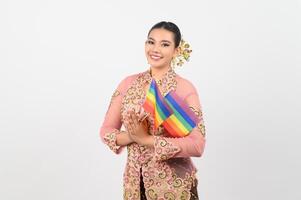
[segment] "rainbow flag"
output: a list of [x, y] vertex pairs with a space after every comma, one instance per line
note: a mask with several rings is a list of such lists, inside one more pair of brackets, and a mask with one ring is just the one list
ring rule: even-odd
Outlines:
[[170, 91], [165, 97], [165, 99], [168, 104], [171, 108], [173, 112], [173, 114], [163, 122], [163, 125], [169, 134], [174, 137], [182, 137], [187, 136], [200, 120], [196, 115], [182, 99], [173, 91]]
[[169, 92], [165, 97], [162, 96], [156, 84], [155, 80], [152, 80], [149, 91], [147, 92], [145, 101], [143, 105], [142, 105], [144, 109], [148, 112], [153, 115], [155, 124], [154, 129], [157, 129], [159, 125], [163, 124], [164, 127], [167, 131], [172, 137], [183, 137], [189, 134], [194, 127], [195, 127], [199, 120], [195, 114], [181, 98], [173, 91]]
[[160, 126], [159, 125], [163, 123], [163, 121], [167, 119], [172, 113], [172, 111], [168, 105], [165, 101], [159, 90], [157, 85], [154, 79], [153, 79], [150, 85], [150, 87], [146, 95], [146, 97], [145, 101], [143, 105], [143, 108], [148, 112], [154, 116], [154, 129], [156, 129]]

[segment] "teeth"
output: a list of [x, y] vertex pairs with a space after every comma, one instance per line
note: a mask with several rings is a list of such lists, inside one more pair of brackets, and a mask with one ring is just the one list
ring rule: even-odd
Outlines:
[[158, 56], [151, 56], [151, 58], [156, 59], [160, 59], [162, 57]]

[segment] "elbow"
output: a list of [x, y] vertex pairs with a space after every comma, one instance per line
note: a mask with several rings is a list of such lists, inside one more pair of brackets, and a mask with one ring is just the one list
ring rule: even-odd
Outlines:
[[201, 141], [195, 145], [195, 152], [194, 157], [201, 157], [203, 155], [205, 146], [205, 141], [203, 140]]
[[195, 157], [201, 157], [203, 154], [203, 150], [197, 150], [194, 156]]
[[98, 133], [100, 140], [104, 143], [106, 143], [104, 138], [105, 134], [106, 131], [104, 127], [102, 127], [99, 129], [99, 133]]

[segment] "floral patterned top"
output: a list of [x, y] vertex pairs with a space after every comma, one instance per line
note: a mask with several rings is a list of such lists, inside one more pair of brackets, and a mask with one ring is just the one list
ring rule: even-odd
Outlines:
[[[124, 199], [129, 200], [140, 200], [141, 196], [140, 191], [140, 179], [143, 177], [146, 198], [150, 200], [157, 200], [166, 199], [175, 200], [179, 199], [183, 200], [191, 198], [190, 189], [195, 186], [196, 178], [196, 169], [190, 157], [199, 157], [203, 155], [206, 140], [205, 135], [205, 128], [199, 96], [196, 89], [192, 83], [179, 75], [170, 67], [161, 80], [158, 81], [159, 88], [163, 96], [173, 90], [185, 101], [201, 120], [188, 136], [181, 138], [174, 138], [168, 137], [163, 126], [159, 126], [158, 130], [153, 130], [154, 120], [152, 116], [147, 117], [148, 126], [150, 134], [154, 135], [154, 146], [150, 147], [144, 146], [134, 143], [127, 145], [127, 161], [123, 177], [124, 195]], [[146, 93], [144, 87], [152, 81], [151, 70], [149, 67], [146, 71], [128, 76], [121, 81], [111, 97], [111, 101], [107, 111], [99, 133], [102, 140], [114, 153], [119, 154], [125, 147], [116, 145], [116, 135], [122, 132], [121, 128], [124, 121], [128, 109], [141, 107], [146, 97]]]

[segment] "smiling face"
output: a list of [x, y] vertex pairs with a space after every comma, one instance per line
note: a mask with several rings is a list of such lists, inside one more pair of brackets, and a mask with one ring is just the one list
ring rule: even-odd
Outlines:
[[158, 29], [153, 29], [150, 33], [145, 43], [145, 52], [148, 62], [151, 66], [151, 67], [160, 68], [164, 68], [170, 66], [171, 61], [174, 56], [178, 53], [178, 48], [175, 48], [174, 36], [173, 32], [160, 28]]

